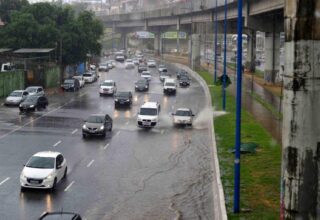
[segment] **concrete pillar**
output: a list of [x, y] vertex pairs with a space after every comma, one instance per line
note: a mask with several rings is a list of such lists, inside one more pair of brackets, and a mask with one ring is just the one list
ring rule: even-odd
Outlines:
[[191, 37], [191, 68], [194, 69], [198, 69], [200, 66], [200, 35], [198, 34], [192, 34]]
[[121, 33], [121, 49], [127, 50], [128, 41], [127, 40], [127, 33]]
[[177, 52], [179, 55], [180, 51], [180, 32], [178, 29], [177, 34]]
[[279, 71], [279, 67], [280, 49], [280, 33], [271, 33], [269, 32], [265, 34], [265, 69], [264, 78], [266, 82], [271, 83], [275, 83], [275, 79]]
[[154, 52], [156, 56], [160, 56], [161, 40], [161, 33], [159, 32], [155, 34], [154, 43]]
[[294, 0], [290, 1], [285, 1], [285, 8], [284, 13], [285, 23], [285, 65], [283, 78], [284, 80], [283, 109], [282, 168], [281, 191], [281, 219], [306, 219], [311, 220], [320, 219], [320, 118], [319, 114], [320, 98], [320, 31], [319, 33], [320, 19], [318, 12], [320, 9], [320, 4], [316, 1], [307, 1]]
[[246, 68], [251, 72], [253, 73], [255, 72], [256, 62], [255, 64], [256, 56], [256, 31], [253, 30], [252, 29], [248, 35], [247, 50], [246, 64]]

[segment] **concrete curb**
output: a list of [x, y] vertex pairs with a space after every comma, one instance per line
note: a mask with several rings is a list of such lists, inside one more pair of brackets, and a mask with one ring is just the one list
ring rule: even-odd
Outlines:
[[[225, 199], [223, 190], [223, 186], [221, 182], [220, 170], [217, 150], [213, 122], [214, 124], [213, 118], [213, 114], [210, 120], [211, 126], [209, 126], [211, 131], [213, 160], [212, 167], [214, 173], [215, 171], [215, 180], [216, 184], [213, 184], [213, 192], [218, 192], [217, 194], [213, 194], [213, 197], [214, 201], [219, 201], [220, 204], [214, 208], [215, 219], [222, 220], [228, 220], [227, 215], [225, 203]], [[181, 64], [175, 63], [172, 64], [179, 68], [185, 70], [190, 74], [198, 81], [199, 81], [201, 85], [204, 89], [207, 101], [207, 107], [213, 111], [210, 91], [206, 83], [199, 74], [193, 71], [193, 70], [186, 66]]]

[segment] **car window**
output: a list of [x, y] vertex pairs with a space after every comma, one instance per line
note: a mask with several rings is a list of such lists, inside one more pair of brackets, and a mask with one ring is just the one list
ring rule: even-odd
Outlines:
[[176, 112], [176, 115], [179, 116], [191, 116], [192, 115], [191, 111], [184, 111], [180, 110]]
[[63, 162], [63, 156], [62, 155], [58, 155], [56, 159], [57, 163], [56, 161], [57, 166], [60, 166]]
[[28, 162], [27, 161], [26, 167], [33, 168], [45, 169], [49, 169], [54, 168], [55, 158], [51, 157], [46, 157], [32, 156]]
[[44, 90], [42, 88], [38, 88], [38, 92], [40, 92]]
[[104, 123], [104, 121], [103, 117], [99, 116], [90, 116], [86, 121], [90, 123]]

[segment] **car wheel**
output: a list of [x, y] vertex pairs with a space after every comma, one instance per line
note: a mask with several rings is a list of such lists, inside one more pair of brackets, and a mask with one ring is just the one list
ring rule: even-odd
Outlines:
[[26, 188], [22, 186], [21, 185], [20, 190], [21, 192], [25, 192]]
[[86, 134], [82, 134], [83, 139], [86, 139], [87, 137], [87, 135]]
[[67, 177], [67, 166], [64, 172], [63, 179], [66, 179]]
[[51, 191], [54, 191], [56, 189], [57, 179], [55, 177], [53, 184], [51, 188]]
[[112, 130], [112, 124], [108, 130], [109, 131], [111, 132]]

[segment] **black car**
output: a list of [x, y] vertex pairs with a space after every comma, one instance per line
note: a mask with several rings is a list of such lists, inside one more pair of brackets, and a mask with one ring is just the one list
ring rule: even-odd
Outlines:
[[144, 71], [147, 71], [148, 69], [149, 68], [145, 65], [139, 65], [138, 68], [138, 72], [141, 73]]
[[35, 109], [40, 110], [47, 107], [48, 105], [48, 99], [44, 96], [30, 95], [32, 96], [28, 96], [19, 106], [20, 112], [34, 111], [37, 110]]
[[82, 128], [82, 132], [83, 138], [85, 138], [91, 136], [101, 136], [105, 137], [107, 132], [108, 131], [112, 131], [113, 121], [111, 117], [107, 114], [96, 114], [89, 116], [85, 121], [85, 123]]
[[123, 105], [127, 106], [131, 106], [132, 102], [132, 94], [129, 90], [128, 92], [117, 92], [114, 96], [114, 101], [115, 107], [117, 107]]
[[78, 79], [65, 79], [62, 85], [61, 84], [61, 89], [62, 87], [63, 91], [72, 91], [74, 92], [79, 90], [80, 88], [80, 83]]
[[149, 89], [149, 84], [148, 80], [142, 79], [141, 79], [135, 82], [135, 91], [148, 91]]
[[191, 81], [188, 75], [181, 75], [179, 79], [179, 83], [180, 87], [185, 87], [190, 86], [190, 81]]
[[177, 75], [177, 79], [181, 79], [179, 78], [183, 75], [188, 75], [188, 73], [184, 70], [180, 69], [176, 74]]

